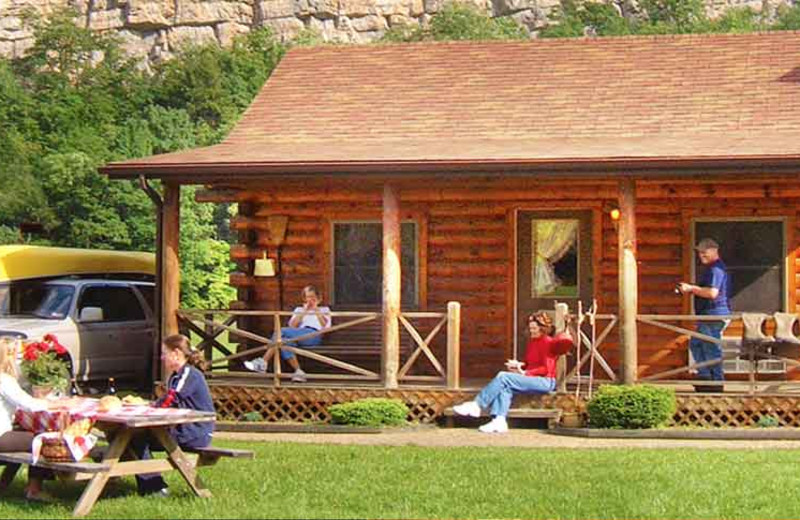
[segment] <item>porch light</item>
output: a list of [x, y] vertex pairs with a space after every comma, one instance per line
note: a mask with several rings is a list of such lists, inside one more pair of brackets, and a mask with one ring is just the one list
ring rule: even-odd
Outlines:
[[275, 277], [276, 275], [275, 261], [273, 259], [266, 256], [266, 252], [265, 251], [263, 257], [255, 260], [254, 266], [253, 275], [257, 277]]
[[610, 209], [609, 214], [611, 220], [615, 222], [619, 221], [621, 214], [619, 208], [613, 207], [615, 208]]

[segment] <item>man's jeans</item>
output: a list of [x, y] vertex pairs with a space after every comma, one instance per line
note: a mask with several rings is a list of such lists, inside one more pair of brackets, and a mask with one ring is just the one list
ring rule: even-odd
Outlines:
[[[717, 359], [722, 357], [722, 350], [720, 345], [702, 340], [698, 338], [692, 337], [689, 346], [695, 363], [701, 363]], [[696, 328], [697, 332], [720, 339], [726, 324], [724, 321], [710, 321], [708, 322], [698, 322]], [[696, 369], [700, 379], [709, 380], [720, 381], [724, 380], [722, 364], [721, 362], [717, 364]]]
[[503, 371], [498, 373], [487, 386], [482, 389], [475, 400], [482, 409], [489, 409], [491, 415], [506, 417], [510, 408], [513, 395], [517, 393], [533, 393], [544, 394], [554, 391], [556, 386], [556, 380], [552, 378], [533, 376], [526, 376], [521, 374]]

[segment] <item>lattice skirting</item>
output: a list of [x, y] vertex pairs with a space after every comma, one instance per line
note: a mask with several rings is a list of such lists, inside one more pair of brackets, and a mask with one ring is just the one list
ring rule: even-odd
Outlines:
[[779, 426], [800, 427], [800, 396], [775, 396], [761, 395], [757, 396], [717, 395], [677, 395], [677, 411], [671, 424], [677, 426], [724, 427], [744, 427], [756, 425], [761, 417], [768, 416], [777, 419]]
[[[250, 387], [246, 386], [213, 384], [211, 388], [219, 420], [240, 420], [244, 414], [258, 411], [267, 422], [291, 421], [295, 422], [318, 421], [327, 422], [331, 419], [327, 409], [330, 405], [369, 397], [400, 398], [409, 408], [409, 420], [430, 424], [441, 415], [444, 409], [472, 397], [475, 393], [440, 389], [405, 389], [391, 390], [376, 388]], [[515, 406], [527, 406], [539, 408], [561, 408], [565, 411], [584, 411], [583, 401], [576, 404], [573, 395], [548, 395], [544, 396], [523, 396], [515, 401]]]
[[[284, 421], [297, 422], [317, 421], [327, 422], [331, 419], [327, 409], [330, 405], [370, 397], [397, 398], [406, 403], [410, 410], [408, 419], [422, 423], [433, 423], [446, 408], [472, 397], [474, 392], [424, 388], [391, 390], [376, 388], [256, 387], [215, 383], [211, 388], [219, 420], [240, 420], [245, 413], [259, 412], [265, 421], [274, 422]], [[762, 416], [775, 417], [781, 426], [800, 427], [800, 396], [760, 396], [677, 394], [677, 411], [670, 425], [677, 426], [720, 427], [743, 427], [756, 425]], [[514, 401], [514, 408], [560, 408], [565, 414], [576, 413], [585, 420], [586, 403], [583, 395], [577, 399], [574, 394], [553, 394], [541, 396], [517, 396]]]

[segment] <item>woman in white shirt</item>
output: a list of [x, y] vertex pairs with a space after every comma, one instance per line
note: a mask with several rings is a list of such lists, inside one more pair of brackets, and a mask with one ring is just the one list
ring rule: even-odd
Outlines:
[[[312, 285], [308, 285], [302, 290], [303, 305], [295, 308], [288, 327], [281, 327], [281, 335], [285, 345], [291, 346], [310, 347], [319, 346], [322, 342], [322, 335], [298, 341], [286, 341], [321, 330], [330, 328], [332, 323], [330, 307], [320, 306], [321, 298], [319, 291]], [[281, 358], [287, 361], [294, 370], [291, 380], [295, 382], [306, 382], [306, 374], [301, 368], [294, 353], [286, 350], [281, 350]], [[244, 362], [245, 367], [253, 371], [266, 372], [267, 361], [264, 357]]]
[[[0, 452], [30, 452], [34, 434], [26, 431], [16, 431], [12, 430], [15, 411], [19, 408], [31, 411], [38, 411], [47, 409], [46, 401], [34, 398], [22, 389], [18, 382], [16, 351], [17, 341], [13, 338], [0, 338]], [[28, 500], [51, 502], [52, 498], [42, 490], [42, 481], [52, 475], [50, 471], [35, 467], [29, 467], [28, 474], [28, 483], [25, 490], [25, 495]]]

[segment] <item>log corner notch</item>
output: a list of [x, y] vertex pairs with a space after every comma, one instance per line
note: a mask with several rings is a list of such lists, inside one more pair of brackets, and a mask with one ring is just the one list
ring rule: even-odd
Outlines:
[[383, 262], [382, 266], [383, 272], [383, 344], [381, 360], [383, 384], [387, 388], [398, 388], [399, 358], [399, 319], [401, 304], [401, 235], [398, 197], [395, 187], [387, 182], [383, 186], [382, 227], [383, 235], [382, 242]]
[[637, 281], [638, 275], [636, 241], [635, 201], [636, 197], [635, 180], [630, 177], [624, 177], [619, 184], [619, 202], [620, 218], [618, 226], [619, 256], [618, 262], [619, 294], [619, 310], [621, 338], [622, 380], [625, 384], [635, 384], [637, 377], [638, 362], [637, 351], [638, 347], [637, 338], [638, 285]]

